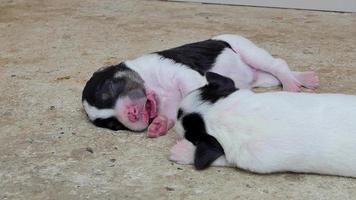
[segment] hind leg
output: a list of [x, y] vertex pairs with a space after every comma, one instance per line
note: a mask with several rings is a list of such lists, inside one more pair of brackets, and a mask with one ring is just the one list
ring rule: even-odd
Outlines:
[[[301, 74], [299, 77], [294, 76], [293, 72], [289, 68], [286, 62], [282, 59], [271, 56], [268, 52], [263, 49], [258, 47], [253, 43], [247, 39], [240, 36], [234, 35], [221, 35], [212, 39], [222, 40], [228, 42], [235, 51], [240, 55], [242, 60], [251, 67], [257, 70], [263, 71], [273, 75], [275, 77], [282, 83], [284, 90], [289, 91], [300, 91], [302, 85], [308, 88], [311, 86], [316, 84], [304, 84], [307, 82], [318, 82], [316, 74], [315, 76], [304, 75], [303, 79]], [[311, 89], [315, 89], [312, 86]]]
[[[281, 85], [281, 83], [278, 78], [269, 73], [258, 70], [259, 71], [255, 71], [255, 80], [252, 84], [252, 87], [269, 87]], [[293, 71], [292, 73], [295, 78], [296, 79], [304, 86], [311, 89], [315, 89], [320, 86], [319, 85], [319, 80], [315, 72], [310, 71], [304, 72], [295, 72]]]
[[257, 70], [253, 73], [255, 73], [255, 80], [253, 82], [251, 86], [254, 87], [271, 87], [280, 85], [281, 83], [276, 77], [269, 73], [258, 70]]

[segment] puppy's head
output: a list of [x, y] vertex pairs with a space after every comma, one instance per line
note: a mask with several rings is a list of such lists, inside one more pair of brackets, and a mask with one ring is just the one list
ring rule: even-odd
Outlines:
[[204, 116], [214, 104], [237, 90], [232, 80], [228, 78], [212, 72], [207, 72], [206, 77], [208, 84], [190, 93], [182, 100], [177, 117], [177, 122], [175, 126], [176, 131], [180, 136], [184, 137], [196, 146], [196, 148], [194, 164], [197, 169], [204, 169], [210, 166], [211, 163], [219, 157], [224, 154], [224, 150], [216, 139], [207, 132]]
[[151, 118], [153, 118], [156, 114], [156, 100], [153, 93], [145, 89], [144, 82], [138, 73], [127, 67], [124, 63], [119, 63], [121, 64], [101, 68], [95, 72], [85, 86], [83, 91], [82, 100], [83, 106], [91, 122], [97, 126], [114, 130], [123, 130], [127, 129], [135, 131], [141, 131], [147, 128]]

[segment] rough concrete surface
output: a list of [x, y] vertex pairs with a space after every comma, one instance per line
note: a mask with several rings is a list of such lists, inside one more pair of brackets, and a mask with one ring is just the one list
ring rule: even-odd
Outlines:
[[111, 64], [149, 52], [159, 50], [194, 41], [202, 40], [221, 33], [237, 33], [249, 38], [275, 55], [286, 59], [293, 70], [315, 70], [320, 74], [321, 88], [316, 92], [336, 92], [356, 94], [356, 14], [216, 5], [154, 1], [120, 0], [51, 0], [0, 0], [0, 170], [0, 199], [334, 199], [356, 199], [356, 179], [338, 177], [287, 173], [268, 175], [258, 175], [231, 168], [213, 168], [203, 171], [195, 171], [192, 167], [174, 164], [167, 160], [170, 146], [174, 143], [175, 134], [172, 130], [168, 135], [157, 139], [149, 139], [143, 134], [135, 134], [128, 132], [115, 132], [95, 127], [88, 122], [81, 105], [81, 94], [84, 84], [95, 70], [101, 66]]

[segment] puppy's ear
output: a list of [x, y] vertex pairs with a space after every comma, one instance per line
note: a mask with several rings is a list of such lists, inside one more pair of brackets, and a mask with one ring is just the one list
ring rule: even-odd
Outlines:
[[217, 140], [213, 137], [209, 135], [206, 135], [206, 139], [197, 143], [196, 148], [195, 156], [194, 165], [196, 169], [201, 170], [208, 168], [216, 159], [225, 154], [223, 149]]
[[216, 73], [211, 72], [207, 72], [206, 74], [206, 78], [208, 82], [208, 84], [200, 89], [201, 91], [201, 96], [202, 100], [210, 101], [210, 102], [214, 103], [221, 98], [223, 98], [238, 90], [235, 86], [235, 85], [232, 79], [222, 76]]
[[234, 83], [232, 79], [229, 78], [213, 72], [207, 72], [206, 74], [206, 78], [208, 82], [208, 85], [216, 86], [221, 90], [235, 90], [238, 88], [236, 88]]

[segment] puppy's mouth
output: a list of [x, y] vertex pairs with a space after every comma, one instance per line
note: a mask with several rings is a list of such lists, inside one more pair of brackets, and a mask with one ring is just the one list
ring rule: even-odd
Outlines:
[[149, 95], [148, 97], [147, 95], [147, 100], [144, 106], [143, 118], [145, 122], [146, 123], [148, 124], [152, 122], [152, 121], [157, 115], [157, 103], [154, 97], [154, 96]]

